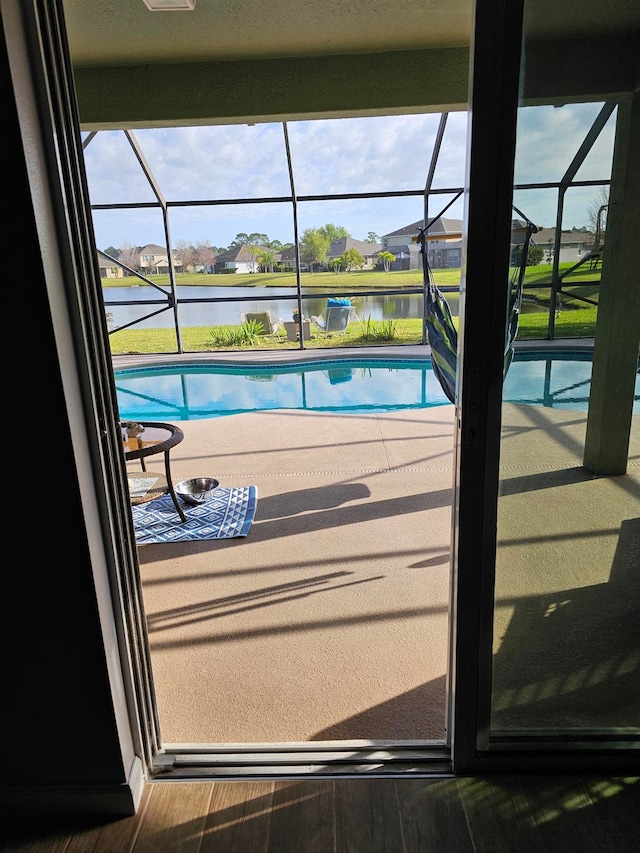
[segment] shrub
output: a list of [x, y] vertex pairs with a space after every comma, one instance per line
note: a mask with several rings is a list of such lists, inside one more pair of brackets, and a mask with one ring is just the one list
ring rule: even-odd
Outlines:
[[366, 320], [359, 320], [362, 333], [361, 336], [363, 340], [390, 341], [396, 337], [397, 324], [397, 320], [372, 321], [370, 314]]
[[214, 346], [250, 346], [255, 344], [263, 331], [263, 324], [258, 321], [252, 320], [237, 326], [222, 326], [211, 329], [209, 336], [211, 341]]
[[[534, 244], [530, 244], [528, 248], [526, 266], [537, 266], [542, 262], [544, 254], [544, 247]], [[512, 251], [511, 258], [512, 265], [517, 266], [520, 264], [522, 255], [523, 247], [522, 245], [516, 245]]]

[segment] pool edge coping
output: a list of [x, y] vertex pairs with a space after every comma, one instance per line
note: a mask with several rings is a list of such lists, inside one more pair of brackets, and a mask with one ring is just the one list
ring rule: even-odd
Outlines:
[[[123, 370], [128, 368], [141, 367], [168, 366], [178, 364], [199, 364], [214, 363], [223, 365], [250, 364], [258, 365], [318, 361], [353, 360], [395, 360], [406, 361], [431, 359], [431, 350], [429, 345], [402, 345], [385, 347], [342, 347], [317, 349], [276, 350], [244, 352], [239, 351], [229, 352], [214, 351], [181, 353], [147, 354], [122, 354], [112, 356], [112, 365], [114, 370]], [[574, 339], [523, 341], [515, 341], [516, 351], [537, 351], [559, 349], [566, 351], [588, 351], [593, 349], [594, 338]]]

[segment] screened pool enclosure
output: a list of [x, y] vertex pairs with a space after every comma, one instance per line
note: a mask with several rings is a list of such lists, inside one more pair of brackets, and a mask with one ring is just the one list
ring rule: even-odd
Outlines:
[[[417, 235], [425, 228], [428, 264], [457, 319], [464, 225], [464, 147], [466, 112], [255, 124], [89, 132], [82, 139], [110, 340], [113, 352], [177, 352], [245, 349], [258, 341], [241, 335], [243, 312], [269, 312], [281, 321], [279, 334], [260, 336], [260, 348], [308, 349], [319, 346], [427, 344], [428, 280], [423, 274]], [[615, 103], [584, 103], [562, 107], [534, 106], [520, 108], [514, 190], [514, 226], [528, 219], [538, 227], [526, 260], [522, 313], [531, 315], [518, 331], [521, 337], [547, 339], [594, 336], [616, 118]], [[351, 299], [355, 319], [348, 334], [322, 338], [312, 324], [302, 334], [294, 319], [319, 315], [331, 296]], [[338, 238], [314, 251], [313, 235], [323, 229]], [[159, 328], [165, 332], [156, 346], [140, 338]], [[516, 236], [510, 261], [514, 268], [522, 261]]]

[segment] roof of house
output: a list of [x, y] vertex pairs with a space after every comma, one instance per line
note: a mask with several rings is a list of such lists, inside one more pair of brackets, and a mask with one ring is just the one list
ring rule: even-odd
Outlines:
[[[463, 224], [462, 220], [442, 217], [438, 217], [431, 225], [429, 229], [429, 236], [440, 233], [444, 235], [451, 233], [457, 234], [462, 231]], [[385, 238], [399, 236], [416, 236], [425, 223], [422, 219], [418, 221], [383, 235]]]
[[[251, 250], [251, 248], [245, 244], [237, 246], [224, 252], [219, 253], [216, 257], [216, 262], [242, 262], [251, 263], [256, 261], [256, 257]], [[273, 251], [265, 247], [260, 246], [258, 247], [254, 247], [262, 251]]]
[[399, 259], [401, 255], [405, 254], [409, 256], [416, 251], [417, 245], [410, 246], [409, 244], [396, 244], [391, 247], [388, 251], [396, 257], [396, 259]]
[[[353, 248], [357, 250], [363, 257], [369, 257], [376, 256], [383, 249], [380, 244], [357, 240], [351, 237], [342, 237], [332, 242], [329, 247], [327, 254], [327, 258], [335, 258], [339, 257], [346, 251]], [[291, 261], [296, 259], [296, 248], [294, 246], [285, 249], [281, 252], [276, 254], [281, 261]]]
[[292, 246], [282, 250], [281, 252], [276, 253], [276, 257], [280, 260], [285, 261], [291, 261], [296, 259], [296, 247]]
[[[577, 244], [589, 246], [595, 244], [595, 236], [592, 232], [569, 231], [562, 231], [560, 235], [560, 245]], [[532, 235], [532, 241], [539, 245], [553, 244], [555, 240], [555, 229], [551, 228], [540, 228], [538, 232]]]
[[370, 257], [378, 254], [383, 249], [380, 244], [357, 240], [349, 236], [339, 238], [331, 243], [327, 253], [329, 258], [333, 258], [340, 257], [346, 250], [355, 249], [364, 257]]
[[98, 254], [98, 262], [99, 268], [112, 268], [114, 264], [113, 265], [113, 261], [112, 261]]
[[166, 246], [161, 246], [157, 244], [148, 244], [144, 246], [139, 246], [136, 250], [138, 254], [167, 255], [167, 250]]

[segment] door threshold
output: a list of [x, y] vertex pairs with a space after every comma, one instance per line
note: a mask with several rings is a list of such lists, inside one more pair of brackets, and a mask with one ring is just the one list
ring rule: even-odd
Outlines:
[[290, 778], [304, 776], [323, 778], [390, 777], [452, 775], [450, 750], [444, 744], [432, 742], [419, 742], [408, 744], [323, 742], [319, 743], [198, 745], [192, 744], [177, 744], [168, 746], [154, 758], [152, 769], [153, 779], [263, 778]]

